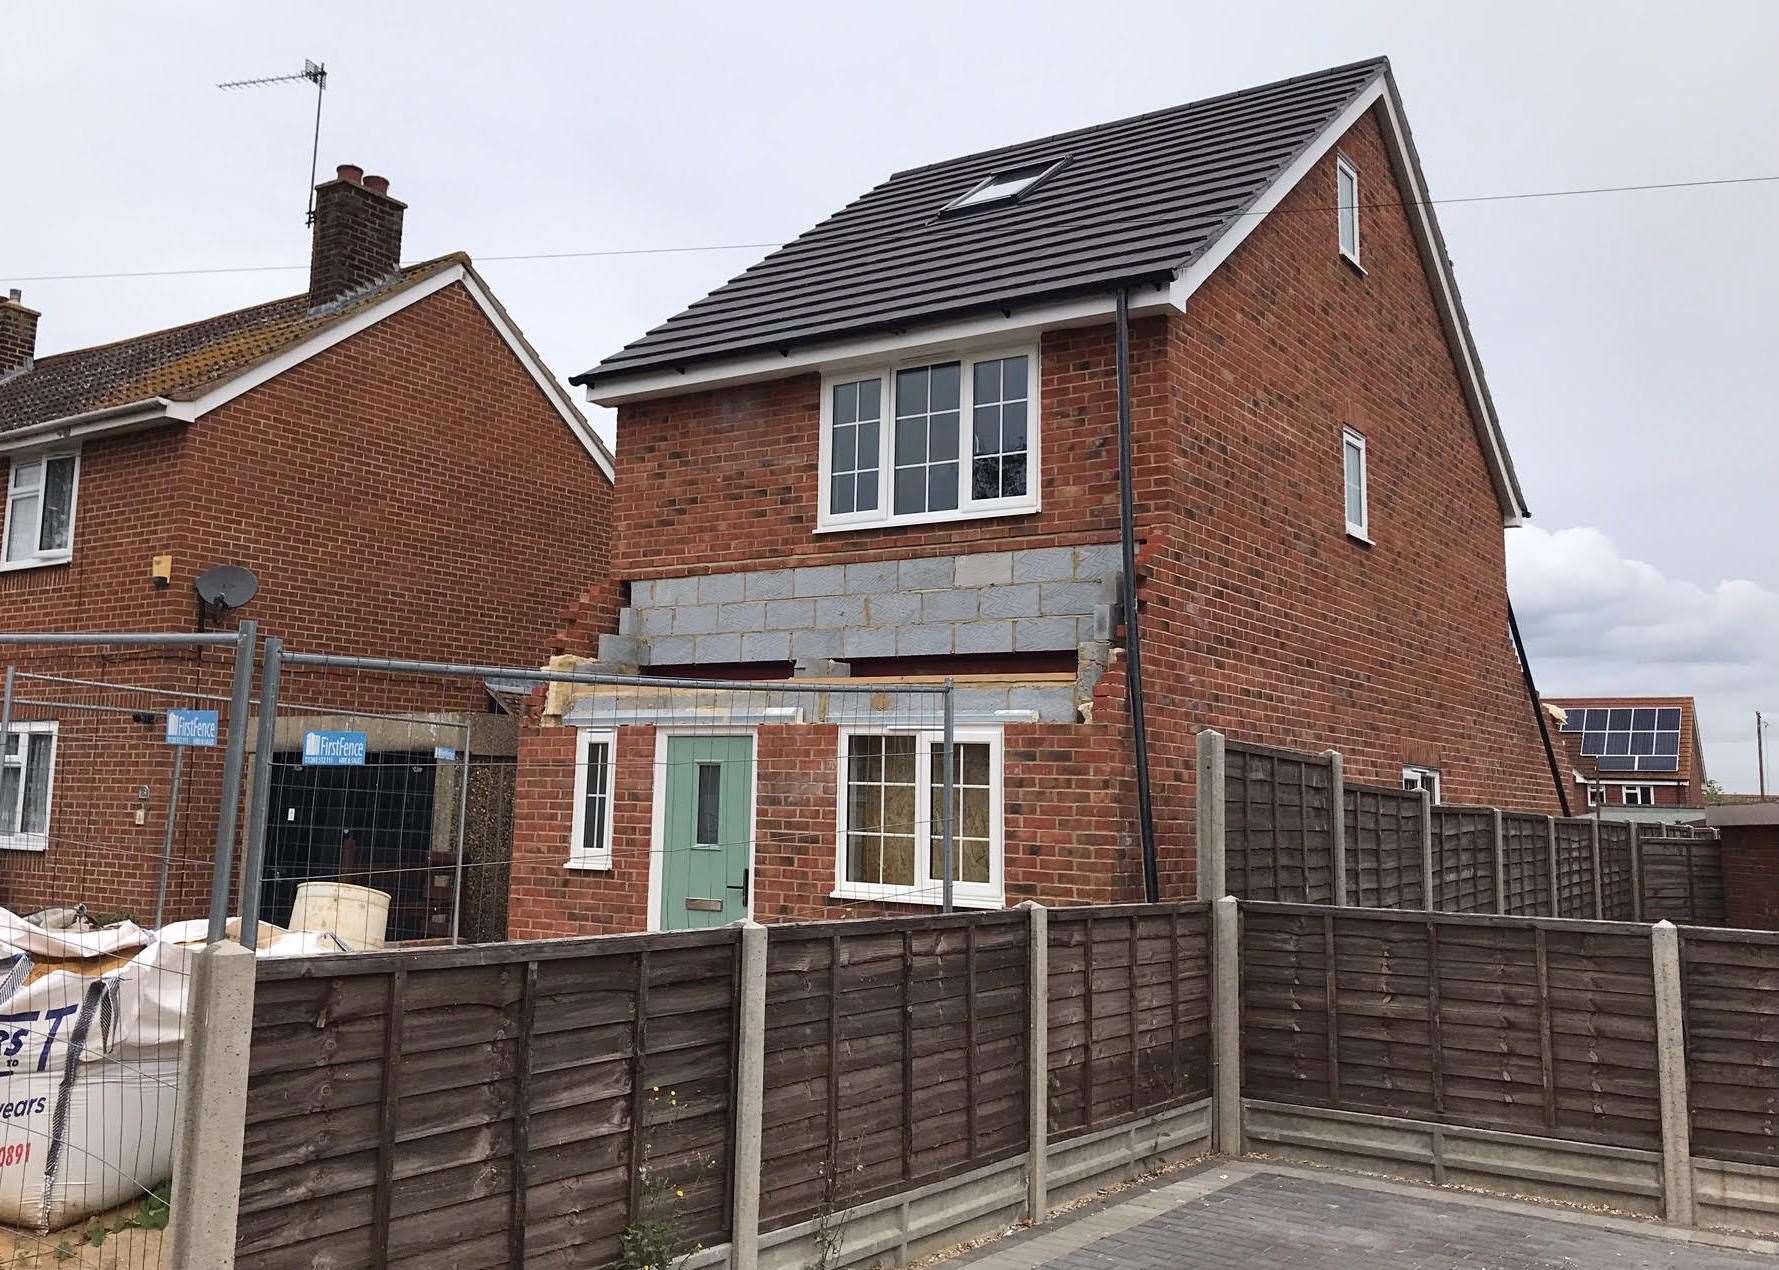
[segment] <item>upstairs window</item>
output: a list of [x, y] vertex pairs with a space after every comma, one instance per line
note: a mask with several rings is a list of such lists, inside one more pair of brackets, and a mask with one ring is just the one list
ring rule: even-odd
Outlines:
[[1636, 785], [1628, 784], [1623, 787], [1623, 804], [1627, 806], [1656, 806], [1656, 786], [1647, 784]]
[[1360, 263], [1360, 234], [1358, 177], [1356, 169], [1345, 156], [1337, 157], [1337, 217], [1339, 249], [1342, 255], [1356, 265]]
[[1366, 542], [1370, 541], [1369, 525], [1367, 451], [1365, 438], [1354, 429], [1343, 429], [1343, 462], [1345, 525], [1347, 534]]
[[875, 374], [831, 376], [824, 389], [818, 530], [954, 520], [1033, 511], [1038, 507], [1037, 357], [1034, 351], [1022, 351], [885, 369]]
[[78, 453], [39, 454], [12, 460], [7, 486], [2, 567], [19, 567], [60, 562], [70, 558], [78, 472]]

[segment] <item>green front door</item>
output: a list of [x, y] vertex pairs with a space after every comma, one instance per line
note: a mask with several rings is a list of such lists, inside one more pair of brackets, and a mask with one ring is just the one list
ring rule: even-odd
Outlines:
[[747, 736], [673, 736], [667, 740], [660, 927], [665, 930], [718, 926], [747, 917], [752, 847], [752, 738]]

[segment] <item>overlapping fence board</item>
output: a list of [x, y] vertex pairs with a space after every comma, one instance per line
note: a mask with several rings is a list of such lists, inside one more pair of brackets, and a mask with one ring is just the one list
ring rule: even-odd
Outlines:
[[258, 967], [237, 1253], [242, 1268], [438, 1264], [446, 1249], [453, 1267], [568, 1263], [597, 1266], [617, 1261], [619, 1233], [649, 1204], [654, 1187], [678, 1187], [675, 1208], [690, 1237], [713, 1243], [727, 1238], [738, 934], [731, 930], [265, 961]]
[[1600, 861], [1602, 908], [1601, 917], [1607, 920], [1633, 921], [1637, 916], [1635, 897], [1635, 873], [1632, 849], [1632, 829], [1628, 823], [1602, 820], [1599, 825]]
[[1642, 834], [1639, 841], [1644, 887], [1643, 918], [1648, 921], [1668, 920], [1714, 926], [1726, 920], [1722, 877], [1721, 842], [1693, 835], [1653, 836]]
[[1344, 791], [1347, 904], [1356, 906], [1399, 909], [1424, 907], [1424, 884], [1420, 793], [1411, 791], [1348, 784]]
[[1312, 903], [1333, 903], [1333, 818], [1331, 774], [1326, 761], [1288, 752], [1231, 742], [1226, 745], [1226, 876], [1229, 893], [1242, 897]]
[[1687, 1047], [1687, 1076], [1691, 1123], [1691, 1150], [1694, 1155], [1758, 1165], [1779, 1165], [1779, 934], [1686, 927], [1681, 933], [1682, 991]]
[[775, 926], [768, 944], [762, 1214], [763, 1227], [772, 1229], [1021, 1152], [1026, 1146], [1026, 1020], [1029, 920], [1022, 911], [1002, 911], [933, 917]]
[[1652, 964], [1645, 930], [1597, 923], [1245, 904], [1242, 944], [1243, 1092], [1252, 1098], [1633, 1147], [1659, 1146]]
[[1049, 915], [1048, 1066], [1048, 1132], [1052, 1139], [1109, 1126], [1207, 1095], [1210, 1089], [1209, 910], [1204, 903], [1052, 910]]
[[1560, 818], [1555, 822], [1556, 856], [1557, 916], [1572, 918], [1592, 918], [1595, 914], [1592, 882], [1593, 856], [1593, 820], [1586, 818]]
[[1503, 815], [1505, 911], [1510, 915], [1531, 916], [1552, 916], [1552, 906], [1549, 822], [1545, 816], [1509, 813]]
[[1444, 912], [1487, 913], [1496, 912], [1494, 817], [1490, 809], [1437, 806], [1432, 811], [1433, 874], [1437, 908]]

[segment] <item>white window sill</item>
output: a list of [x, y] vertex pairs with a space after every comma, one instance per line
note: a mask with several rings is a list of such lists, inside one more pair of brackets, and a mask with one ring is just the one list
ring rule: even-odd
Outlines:
[[28, 852], [40, 854], [46, 852], [47, 846], [45, 835], [35, 834], [24, 835], [16, 834], [0, 836], [0, 850]]
[[1361, 263], [1358, 257], [1342, 249], [1339, 253], [1342, 259], [1362, 277], [1367, 276], [1367, 271]]
[[570, 859], [561, 866], [568, 871], [609, 874], [613, 872], [613, 862], [609, 859]]
[[0, 573], [58, 566], [71, 563], [72, 553], [8, 562], [0, 562]]
[[[867, 902], [922, 905], [939, 908], [943, 903], [942, 895], [935, 893], [892, 890], [883, 893], [837, 888], [827, 898], [832, 901], [855, 903]], [[1007, 907], [1004, 896], [992, 896], [954, 892], [953, 907], [958, 909], [993, 910]]]
[[977, 520], [1035, 515], [1042, 509], [1038, 504], [1009, 507], [998, 506], [890, 517], [858, 522], [819, 523], [814, 533], [823, 534], [888, 529], [910, 526], [940, 524]]
[[1376, 546], [1375, 542], [1368, 534], [1349, 525], [1346, 529], [1346, 536], [1352, 540], [1368, 547]]

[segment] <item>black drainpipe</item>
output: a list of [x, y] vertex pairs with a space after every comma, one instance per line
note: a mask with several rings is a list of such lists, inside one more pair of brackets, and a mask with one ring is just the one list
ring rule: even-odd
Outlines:
[[1534, 681], [1527, 653], [1512, 604], [1509, 599], [1508, 608], [1510, 630], [1522, 668], [1524, 680], [1539, 727], [1548, 763], [1564, 818], [1571, 815], [1566, 783], [1563, 779], [1549, 729], [1547, 717]]
[[1127, 657], [1126, 684], [1135, 755], [1139, 818], [1146, 902], [1155, 903], [1160, 900], [1153, 811], [1151, 798], [1141, 666], [1141, 647], [1136, 587], [1130, 389], [1128, 292], [1121, 288], [1116, 295], [1116, 362], [1118, 411], [1122, 564], [1121, 593]]

